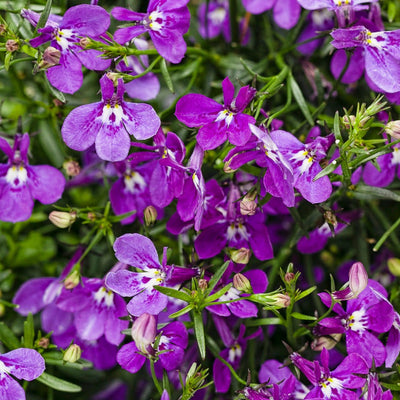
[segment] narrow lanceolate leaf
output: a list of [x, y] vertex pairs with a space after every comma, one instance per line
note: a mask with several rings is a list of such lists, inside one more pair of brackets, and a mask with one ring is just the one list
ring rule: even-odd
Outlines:
[[314, 286], [309, 288], [308, 289], [301, 292], [300, 294], [296, 295], [295, 301], [298, 301], [309, 295], [316, 290], [316, 288], [318, 287]]
[[288, 75], [288, 83], [299, 107], [307, 121], [311, 126], [314, 126], [314, 122], [307, 104], [302, 92], [300, 88], [295, 80], [292, 75]]
[[29, 348], [33, 348], [34, 336], [34, 326], [33, 317], [32, 313], [29, 313], [25, 322], [24, 323], [24, 336], [23, 341], [24, 347]]
[[44, 372], [43, 371], [42, 375], [36, 380], [46, 385], [47, 386], [59, 391], [63, 392], [76, 393], [81, 391], [82, 389], [81, 387], [77, 385], [67, 381], [61, 379]]
[[42, 13], [37, 24], [35, 32], [44, 27], [47, 21], [50, 14], [51, 9], [52, 5], [52, 0], [47, 0], [45, 7]]
[[338, 160], [334, 160], [335, 162], [330, 163], [330, 164], [317, 174], [313, 179], [313, 181], [315, 181], [322, 177], [327, 175], [333, 172], [340, 164], [340, 159]]
[[227, 261], [219, 268], [210, 280], [208, 286], [208, 288], [206, 292], [206, 295], [209, 295], [223, 275], [227, 268], [229, 264], [229, 261]]
[[170, 297], [176, 298], [184, 301], [189, 303], [192, 299], [188, 294], [181, 291], [175, 289], [162, 286], [155, 285], [154, 288], [160, 292]]
[[6, 347], [10, 350], [12, 350], [16, 349], [20, 347], [20, 342], [18, 339], [10, 329], [9, 327], [2, 322], [0, 322], [0, 340], [4, 345]]
[[213, 302], [213, 301], [218, 299], [230, 289], [233, 285], [234, 284], [230, 283], [229, 284], [225, 286], [221, 289], [217, 291], [217, 292], [210, 296], [206, 299], [206, 302], [209, 303]]
[[205, 337], [203, 320], [202, 318], [202, 314], [199, 312], [193, 312], [193, 316], [194, 328], [196, 339], [198, 346], [200, 355], [203, 361], [205, 359], [206, 353]]
[[400, 195], [394, 191], [383, 188], [378, 187], [374, 187], [361, 184], [359, 184], [353, 192], [354, 197], [363, 200], [371, 200], [378, 199], [391, 200], [399, 202], [400, 200]]
[[294, 312], [290, 314], [292, 317], [301, 320], [308, 320], [315, 321], [317, 318], [313, 316], [311, 316], [296, 312]]
[[163, 77], [169, 90], [173, 93], [174, 93], [174, 89], [171, 77], [168, 71], [168, 68], [167, 68], [165, 59], [163, 58], [160, 63], [160, 69]]

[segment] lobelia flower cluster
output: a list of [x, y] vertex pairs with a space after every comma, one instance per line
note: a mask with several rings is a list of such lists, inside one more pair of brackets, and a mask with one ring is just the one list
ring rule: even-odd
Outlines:
[[[399, 294], [400, 243], [397, 237], [400, 121], [396, 119], [400, 102], [400, 31], [396, 29], [400, 16], [394, 1], [362, 0], [152, 0], [124, 6], [93, 1], [64, 9], [58, 5], [33, 3], [0, 18], [0, 35], [4, 56], [0, 77], [20, 86], [2, 100], [0, 148], [4, 155], [0, 168], [0, 273], [0, 399], [53, 398], [53, 391], [82, 393], [82, 398], [102, 399], [293, 400], [389, 400], [398, 397], [400, 338]], [[23, 81], [28, 73], [27, 60], [34, 62], [32, 82]], [[15, 133], [21, 126], [29, 126], [30, 134]], [[12, 377], [37, 383], [19, 385]], [[7, 90], [0, 79], [0, 93]]]

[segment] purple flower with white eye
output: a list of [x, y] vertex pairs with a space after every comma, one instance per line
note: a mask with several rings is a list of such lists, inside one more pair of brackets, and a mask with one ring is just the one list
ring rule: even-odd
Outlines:
[[187, 6], [188, 0], [150, 0], [146, 14], [136, 12], [120, 7], [114, 7], [110, 14], [116, 19], [122, 21], [131, 21], [135, 24], [130, 27], [120, 28], [114, 34], [114, 40], [120, 44], [124, 44], [143, 33], [148, 32], [159, 54], [172, 63], [179, 63], [185, 55], [186, 49], [186, 44], [182, 36], [188, 31], [190, 23], [190, 14]]
[[65, 179], [62, 173], [55, 168], [47, 165], [39, 165], [33, 166], [28, 163], [28, 152], [30, 140], [29, 136], [26, 132], [25, 134], [17, 134], [12, 148], [4, 138], [0, 137], [0, 149], [7, 155], [8, 159], [7, 164], [0, 164], [0, 221], [15, 222], [24, 221], [30, 218], [34, 204], [34, 200], [38, 200], [43, 204], [52, 204], [61, 198], [65, 185]]
[[224, 106], [215, 101], [201, 94], [187, 94], [177, 101], [175, 114], [178, 120], [190, 127], [200, 127], [197, 136], [197, 141], [204, 151], [214, 149], [225, 142], [228, 139], [233, 145], [242, 146], [251, 138], [251, 131], [248, 125], [256, 123], [254, 117], [243, 113], [244, 110], [254, 97], [257, 89], [246, 86], [242, 87], [239, 91], [236, 97], [234, 97], [235, 89], [228, 77], [222, 81], [222, 87], [224, 98]]
[[[47, 77], [50, 83], [60, 91], [71, 94], [75, 93], [81, 86], [83, 81], [82, 64], [87, 68], [93, 70], [106, 70], [110, 65], [111, 61], [100, 58], [101, 52], [92, 49], [88, 50], [83, 50], [80, 44], [81, 37], [88, 37], [97, 39], [107, 31], [110, 23], [110, 18], [108, 13], [102, 8], [98, 6], [82, 4], [69, 8], [62, 18], [55, 16], [50, 16], [44, 28], [37, 30], [42, 35], [29, 41], [34, 48], [46, 42], [51, 41], [51, 46], [57, 49], [61, 52], [61, 56], [59, 64], [49, 68], [46, 72]], [[22, 10], [22, 16], [29, 20], [35, 27], [40, 16], [29, 10]]]
[[116, 239], [114, 244], [115, 256], [121, 262], [142, 270], [142, 272], [133, 272], [126, 270], [120, 270], [113, 272], [109, 272], [106, 277], [106, 286], [113, 291], [125, 297], [132, 297], [127, 306], [128, 312], [134, 316], [139, 316], [145, 312], [149, 314], [156, 315], [162, 311], [167, 305], [168, 297], [155, 289], [154, 286], [173, 286], [178, 283], [181, 283], [197, 274], [197, 270], [180, 267], [166, 265], [166, 248], [164, 248], [163, 259], [162, 264], [159, 263], [157, 252], [151, 240], [139, 234], [126, 234]]
[[294, 180], [292, 167], [279, 150], [277, 146], [272, 139], [270, 134], [254, 125], [250, 125], [251, 131], [258, 140], [251, 140], [244, 146], [239, 146], [231, 150], [227, 155], [224, 161], [228, 163], [230, 169], [236, 170], [243, 165], [254, 159], [258, 166], [266, 168], [264, 176], [262, 181], [266, 191], [275, 197], [281, 198], [284, 204], [288, 207], [293, 207], [295, 203], [294, 186]]
[[43, 358], [36, 350], [25, 348], [20, 348], [0, 355], [0, 398], [4, 400], [25, 400], [26, 398], [24, 389], [9, 375], [12, 375], [18, 379], [22, 379], [27, 381], [31, 381], [39, 377], [45, 371], [45, 362]]
[[241, 215], [239, 209], [239, 199], [241, 195], [238, 187], [232, 184], [229, 190], [227, 201], [219, 205], [217, 209], [221, 212], [220, 218], [211, 225], [206, 226], [197, 237], [194, 243], [196, 251], [201, 259], [210, 258], [215, 256], [227, 245], [233, 248], [239, 249], [243, 247], [252, 249], [255, 256], [260, 260], [266, 260], [273, 257], [273, 250], [267, 228], [265, 224], [265, 216], [260, 212], [256, 212], [253, 216]]
[[273, 141], [292, 166], [294, 177], [294, 186], [306, 200], [313, 204], [323, 202], [330, 197], [332, 190], [332, 185], [328, 176], [324, 176], [315, 181], [314, 178], [322, 169], [318, 162], [326, 156], [327, 150], [333, 142], [333, 136], [329, 136], [324, 138], [318, 137], [308, 143], [304, 144], [298, 140], [295, 136], [288, 132], [280, 130], [271, 132], [271, 137]]
[[379, 0], [298, 0], [298, 3], [304, 8], [308, 10], [315, 10], [326, 9], [334, 11], [337, 15], [339, 26], [345, 26], [350, 24], [354, 22], [355, 18], [355, 12], [358, 11], [368, 9], [368, 5], [361, 5], [365, 3], [377, 2]]
[[[372, 359], [377, 367], [382, 365], [387, 357], [385, 348], [381, 341], [377, 338], [377, 334], [383, 333], [389, 331], [393, 324], [395, 317], [395, 313], [393, 307], [387, 299], [387, 295], [385, 289], [377, 282], [369, 280], [368, 286], [359, 294], [357, 298], [347, 302], [346, 312], [340, 304], [334, 304], [333, 311], [337, 313], [339, 317], [330, 317], [322, 319], [314, 330], [317, 335], [329, 335], [333, 333], [340, 333], [346, 335], [346, 344], [348, 353], [356, 353], [362, 356], [369, 365], [372, 365]], [[321, 300], [329, 307], [331, 303], [331, 296], [326, 293], [320, 293]]]
[[294, 27], [297, 23], [300, 16], [301, 10], [297, 0], [242, 0], [243, 5], [246, 10], [247, 11], [253, 14], [259, 14], [265, 11], [273, 8], [273, 17], [276, 24], [280, 27], [286, 29], [290, 29]]
[[[122, 346], [117, 355], [117, 360], [120, 366], [131, 373], [135, 373], [139, 371], [145, 362], [148, 356], [157, 357], [164, 369], [168, 371], [174, 370], [182, 363], [184, 356], [184, 351], [188, 343], [188, 334], [185, 325], [179, 321], [175, 321], [165, 326], [159, 330], [158, 337], [158, 348], [154, 346], [154, 341], [143, 349], [140, 348], [140, 339], [137, 333], [134, 337], [134, 341]], [[156, 316], [151, 315], [147, 315], [150, 324], [155, 327]], [[153, 338], [155, 339], [155, 329]]]
[[324, 348], [321, 353], [321, 364], [317, 361], [312, 362], [303, 358], [297, 353], [292, 353], [290, 357], [295, 366], [304, 374], [314, 387], [303, 399], [336, 400], [356, 400], [359, 398], [358, 394], [348, 389], [357, 389], [364, 386], [366, 379], [358, 376], [358, 374], [364, 374], [368, 373], [369, 369], [364, 359], [358, 354], [351, 354], [344, 359], [341, 363], [334, 371], [330, 371], [329, 366], [329, 352]]
[[227, 25], [229, 28], [229, 4], [227, 0], [218, 0], [216, 1], [211, 1], [208, 3], [202, 3], [198, 8], [197, 14], [199, 21], [199, 31], [200, 35], [204, 38], [211, 39], [216, 37], [223, 31]]
[[[136, 78], [129, 82], [125, 83], [125, 90], [129, 97], [138, 99], [144, 101], [148, 101], [157, 97], [160, 89], [160, 83], [157, 77], [154, 73], [150, 72], [143, 76]], [[139, 57], [131, 56], [126, 57], [126, 65], [125, 60], [120, 62], [116, 67], [117, 70], [129, 75], [135, 76], [144, 72], [144, 67], [148, 67], [149, 63], [147, 55], [140, 55]], [[133, 42], [138, 50], [147, 50], [149, 46], [147, 42], [143, 39], [135, 38]]]
[[354, 26], [347, 29], [336, 29], [331, 34], [334, 40], [330, 43], [337, 49], [358, 48], [364, 49], [363, 58], [365, 65], [365, 74], [367, 79], [380, 90], [389, 93], [400, 92], [400, 30], [390, 31], [372, 32], [364, 26]]
[[74, 150], [81, 151], [88, 149], [91, 145], [95, 144], [97, 154], [101, 159], [109, 161], [122, 161], [127, 157], [131, 146], [130, 139], [132, 133], [137, 140], [143, 140], [153, 137], [157, 132], [161, 124], [158, 116], [152, 107], [147, 104], [129, 103], [124, 101], [123, 97], [124, 91], [123, 79], [119, 79], [115, 89], [113, 81], [105, 75], [100, 80], [102, 98], [101, 102], [79, 106], [70, 112], [64, 121], [61, 131], [63, 139], [67, 145]]

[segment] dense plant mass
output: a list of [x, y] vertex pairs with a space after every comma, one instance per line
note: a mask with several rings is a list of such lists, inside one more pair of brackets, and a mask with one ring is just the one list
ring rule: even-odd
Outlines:
[[400, 206], [400, 3], [396, 0], [81, 0], [13, 0], [0, 3], [0, 399], [187, 400], [383, 400], [400, 399], [400, 283]]

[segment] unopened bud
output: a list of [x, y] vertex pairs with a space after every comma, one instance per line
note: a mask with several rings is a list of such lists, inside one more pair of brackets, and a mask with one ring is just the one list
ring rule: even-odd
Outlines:
[[67, 362], [75, 363], [77, 361], [81, 358], [82, 351], [79, 345], [75, 344], [71, 344], [67, 350], [65, 352], [63, 358], [64, 361]]
[[93, 212], [88, 212], [87, 217], [90, 221], [95, 221], [96, 219], [96, 214]]
[[91, 42], [91, 41], [88, 37], [85, 37], [81, 38], [79, 43], [82, 48], [85, 49]]
[[325, 348], [327, 350], [333, 349], [340, 340], [342, 334], [338, 334], [333, 334], [329, 336], [323, 336], [315, 338], [311, 345], [312, 350], [320, 352], [321, 351]]
[[76, 270], [73, 271], [73, 272], [68, 275], [64, 281], [64, 287], [69, 290], [71, 290], [73, 289], [79, 284], [80, 280], [80, 275], [78, 271]]
[[224, 172], [227, 173], [232, 173], [236, 171], [236, 170], [231, 168], [230, 166], [231, 162], [232, 159], [231, 159], [226, 162], [225, 163], [223, 169]]
[[349, 273], [349, 286], [352, 292], [354, 297], [356, 297], [367, 287], [368, 283], [368, 276], [367, 272], [365, 268], [361, 262], [356, 262], [351, 266]]
[[348, 115], [350, 116], [345, 115], [342, 119], [344, 125], [346, 129], [350, 129], [351, 126], [355, 124], [356, 118], [354, 115]]
[[106, 74], [109, 79], [113, 81], [115, 87], [116, 86], [118, 85], [118, 79], [122, 78], [120, 73], [112, 72], [107, 72], [107, 74]]
[[154, 316], [147, 313], [144, 313], [137, 318], [133, 324], [131, 330], [131, 334], [134, 341], [137, 347], [142, 353], [149, 354], [153, 354], [154, 352], [152, 345], [155, 340], [157, 332], [156, 331], [156, 319]]
[[249, 262], [251, 255], [251, 250], [243, 247], [239, 249], [237, 249], [231, 250], [230, 255], [231, 259], [234, 263], [241, 264], [246, 264]]
[[233, 280], [233, 284], [234, 288], [240, 291], [247, 293], [251, 293], [253, 292], [251, 284], [248, 278], [242, 274], [238, 273], [234, 275]]
[[5, 47], [8, 52], [13, 52], [19, 49], [19, 43], [15, 40], [9, 39], [11, 40], [7, 40]]
[[338, 224], [336, 216], [331, 210], [328, 210], [324, 212], [324, 218], [326, 222], [334, 227], [337, 227]]
[[4, 24], [0, 24], [0, 35], [2, 35], [6, 30], [6, 26]]
[[286, 308], [290, 305], [291, 301], [291, 298], [287, 294], [279, 293], [274, 296], [275, 302], [275, 306], [280, 306], [278, 307]]
[[385, 128], [385, 132], [391, 136], [396, 139], [400, 139], [400, 120], [394, 120], [396, 121], [392, 121], [388, 122]]
[[208, 287], [208, 283], [206, 279], [201, 278], [200, 280], [199, 278], [198, 285], [200, 290], [205, 291]]
[[245, 197], [240, 201], [240, 211], [242, 215], [246, 215], [250, 216], [255, 214], [257, 209], [257, 203], [253, 200], [252, 200]]
[[144, 218], [146, 226], [152, 226], [155, 222], [157, 219], [157, 211], [154, 206], [147, 206], [144, 211]]
[[53, 103], [56, 107], [60, 107], [65, 104], [60, 100], [55, 98], [54, 100], [53, 98]]
[[52, 211], [49, 215], [49, 220], [56, 226], [60, 228], [65, 228], [69, 227], [75, 222], [77, 214], [75, 211], [69, 212], [56, 211]]
[[44, 337], [40, 338], [37, 342], [37, 346], [41, 348], [46, 349], [49, 347], [50, 341], [48, 338]]
[[66, 161], [63, 163], [63, 167], [66, 172], [67, 175], [71, 177], [77, 176], [80, 173], [81, 169], [79, 163], [75, 161], [71, 160], [67, 161]]
[[51, 46], [49, 46], [44, 52], [42, 58], [42, 59], [38, 65], [39, 69], [47, 69], [56, 65], [59, 65], [61, 56], [61, 51]]
[[400, 259], [396, 258], [389, 258], [387, 262], [388, 267], [390, 272], [395, 276], [400, 276]]
[[287, 272], [284, 277], [285, 282], [290, 283], [295, 278], [295, 274], [292, 272]]

